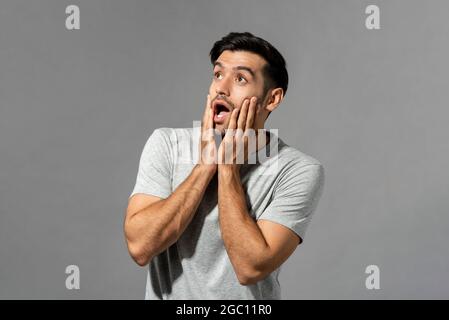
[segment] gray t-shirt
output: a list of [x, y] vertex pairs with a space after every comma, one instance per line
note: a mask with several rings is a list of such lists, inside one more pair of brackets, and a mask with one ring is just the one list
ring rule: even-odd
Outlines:
[[[280, 267], [264, 279], [252, 285], [241, 285], [236, 276], [224, 245], [219, 225], [217, 187], [217, 175], [211, 181], [199, 206], [191, 222], [177, 241], [165, 251], [153, 258], [149, 265], [147, 279], [145, 299], [281, 299], [281, 292], [278, 278]], [[324, 169], [319, 161], [286, 144], [270, 130], [270, 142], [263, 150], [269, 156], [255, 164], [242, 164], [240, 174], [247, 201], [248, 211], [255, 221], [265, 219], [290, 228], [304, 240], [305, 232], [322, 193], [324, 181]], [[135, 187], [130, 196], [139, 193], [149, 194], [165, 199], [187, 178], [195, 165], [200, 135], [200, 128], [160, 128], [153, 131], [142, 151]]]

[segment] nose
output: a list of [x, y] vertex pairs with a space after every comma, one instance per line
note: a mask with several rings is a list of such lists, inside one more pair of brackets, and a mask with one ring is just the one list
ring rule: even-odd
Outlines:
[[230, 91], [228, 82], [229, 81], [225, 78], [220, 81], [220, 82], [216, 84], [215, 90], [217, 95], [221, 95], [229, 97], [230, 95]]

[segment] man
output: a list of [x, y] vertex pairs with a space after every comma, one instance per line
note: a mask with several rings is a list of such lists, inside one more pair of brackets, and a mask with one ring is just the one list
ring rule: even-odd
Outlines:
[[[319, 161], [286, 144], [276, 135], [262, 129], [269, 115], [282, 101], [288, 87], [288, 77], [284, 58], [270, 43], [247, 33], [231, 33], [215, 43], [210, 53], [213, 75], [198, 138], [194, 138], [194, 129], [184, 128], [157, 128], [149, 138], [142, 153], [135, 187], [129, 199], [124, 228], [130, 256], [141, 266], [149, 265], [145, 299], [281, 299], [278, 277], [281, 266], [303, 240], [306, 229], [322, 192], [325, 171]], [[196, 146], [199, 150], [198, 160], [191, 163], [179, 160], [185, 157], [184, 151]], [[265, 161], [249, 162], [249, 156], [262, 151], [266, 154], [268, 145], [273, 155]], [[255, 132], [256, 149], [249, 148], [249, 132]], [[223, 139], [217, 146], [213, 131], [220, 133]], [[237, 161], [243, 155], [244, 163]], [[271, 150], [273, 144], [277, 150]]]

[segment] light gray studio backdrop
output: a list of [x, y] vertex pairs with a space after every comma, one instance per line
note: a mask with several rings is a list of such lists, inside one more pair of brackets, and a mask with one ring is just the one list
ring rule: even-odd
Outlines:
[[[128, 197], [134, 185], [141, 151], [150, 134], [158, 127], [188, 127], [201, 118], [207, 90], [212, 76], [208, 53], [214, 41], [231, 31], [249, 31], [268, 40], [283, 53], [287, 61], [291, 81], [286, 98], [267, 123], [267, 128], [277, 128], [285, 141], [320, 160], [326, 168], [326, 187], [304, 242], [284, 265], [280, 277], [284, 299], [338, 299], [449, 298], [449, 145], [448, 140], [449, 2], [412, 0], [274, 1], [247, 0], [217, 1], [157, 1], [1, 0], [0, 9], [0, 298], [51, 299], [143, 299], [146, 271], [133, 263], [126, 250], [122, 227]], [[371, 4], [380, 6], [381, 30], [366, 30], [364, 9]], [[80, 7], [80, 30], [67, 31], [65, 9], [70, 3]], [[73, 264], [80, 267], [80, 290], [67, 290], [65, 268]], [[365, 267], [376, 264], [380, 270], [380, 290], [367, 290]]]

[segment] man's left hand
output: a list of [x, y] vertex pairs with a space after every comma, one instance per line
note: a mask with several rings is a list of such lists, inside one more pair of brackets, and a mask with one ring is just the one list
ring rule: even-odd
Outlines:
[[245, 99], [242, 104], [241, 108], [237, 108], [232, 111], [229, 125], [223, 140], [220, 145], [218, 152], [219, 161], [218, 162], [219, 170], [224, 168], [233, 170], [238, 172], [241, 164], [247, 161], [250, 154], [257, 150], [257, 132], [254, 126], [256, 117], [260, 111], [257, 107], [257, 97], [253, 97], [250, 99]]

